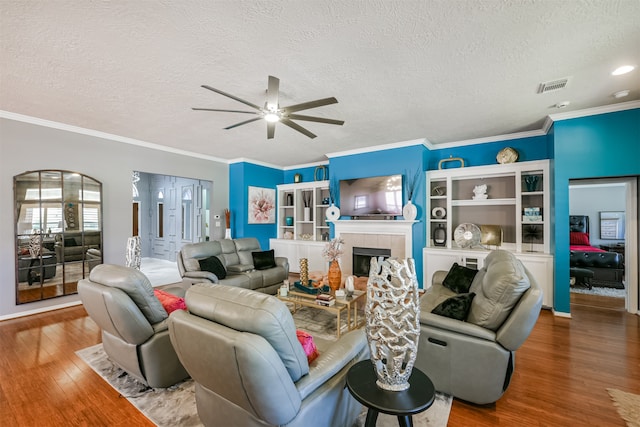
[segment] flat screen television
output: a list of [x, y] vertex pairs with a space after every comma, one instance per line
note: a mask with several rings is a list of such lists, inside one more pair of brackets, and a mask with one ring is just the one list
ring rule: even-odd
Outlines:
[[340, 211], [341, 215], [356, 217], [389, 216], [393, 216], [402, 215], [402, 193], [403, 183], [401, 174], [391, 175], [341, 180], [339, 184], [340, 196]]

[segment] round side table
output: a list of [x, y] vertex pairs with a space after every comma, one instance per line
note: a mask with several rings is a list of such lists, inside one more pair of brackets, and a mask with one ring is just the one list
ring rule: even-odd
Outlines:
[[419, 413], [431, 407], [435, 398], [435, 388], [428, 376], [414, 367], [409, 379], [410, 387], [406, 390], [397, 392], [381, 389], [376, 384], [377, 378], [370, 359], [359, 362], [351, 367], [347, 375], [346, 384], [353, 397], [368, 408], [365, 427], [374, 427], [376, 423], [379, 412], [397, 416], [400, 427], [413, 427], [412, 415]]

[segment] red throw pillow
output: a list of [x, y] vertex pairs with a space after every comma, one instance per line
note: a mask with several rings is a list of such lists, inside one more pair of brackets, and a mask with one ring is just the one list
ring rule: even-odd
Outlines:
[[301, 330], [296, 330], [297, 337], [307, 357], [309, 365], [319, 356], [319, 353], [311, 335]]
[[162, 290], [154, 289], [154, 294], [160, 301], [162, 305], [168, 314], [176, 310], [180, 309], [185, 310], [187, 309], [184, 298], [179, 297]]
[[589, 235], [588, 233], [578, 232], [570, 232], [570, 245], [590, 246]]

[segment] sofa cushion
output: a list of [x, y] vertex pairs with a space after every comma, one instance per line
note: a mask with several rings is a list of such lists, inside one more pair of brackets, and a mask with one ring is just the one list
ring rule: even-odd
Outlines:
[[494, 331], [500, 327], [520, 298], [531, 285], [523, 265], [512, 253], [502, 250], [497, 250], [492, 252], [486, 257], [484, 266], [481, 271], [480, 279], [473, 282], [469, 290], [476, 294], [472, 302], [467, 321]]
[[275, 260], [274, 251], [272, 248], [271, 250], [258, 252], [252, 252], [253, 264], [256, 270], [263, 270], [275, 267], [276, 265]]
[[212, 256], [199, 260], [199, 266], [201, 271], [207, 271], [212, 273], [216, 275], [220, 279], [225, 279], [227, 273], [225, 267], [217, 256]]
[[444, 286], [457, 293], [466, 293], [468, 292], [473, 280], [477, 273], [477, 270], [458, 265], [457, 263], [454, 263], [449, 272], [443, 281]]
[[309, 367], [307, 358], [297, 338], [295, 325], [291, 314], [286, 305], [275, 297], [251, 290], [218, 284], [210, 284], [200, 283], [192, 286], [186, 293], [186, 301], [189, 312], [194, 315], [208, 319], [233, 329], [262, 336], [273, 347], [280, 357], [292, 380], [297, 381], [309, 372]]
[[475, 297], [475, 293], [463, 293], [447, 299], [435, 307], [431, 312], [443, 316], [463, 321], [466, 320], [472, 301]]
[[162, 305], [165, 310], [169, 314], [178, 309], [186, 310], [186, 306], [184, 298], [172, 294], [163, 290], [158, 289], [154, 289], [154, 293]]
[[241, 238], [233, 240], [239, 259], [239, 264], [253, 264], [252, 252], [262, 251], [259, 242], [256, 238], [250, 237], [248, 238]]
[[101, 264], [92, 269], [89, 277], [91, 281], [107, 286], [118, 288], [125, 292], [134, 302], [146, 318], [152, 325], [160, 322], [167, 318], [168, 314], [157, 297], [155, 295], [152, 287], [147, 277], [140, 271], [132, 268], [116, 265]]

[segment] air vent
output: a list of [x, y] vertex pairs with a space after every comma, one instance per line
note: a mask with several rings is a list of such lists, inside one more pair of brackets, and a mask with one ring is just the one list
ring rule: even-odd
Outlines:
[[560, 90], [566, 87], [568, 83], [570, 78], [568, 77], [566, 78], [558, 79], [546, 82], [541, 83], [538, 90], [538, 93], [543, 93]]

